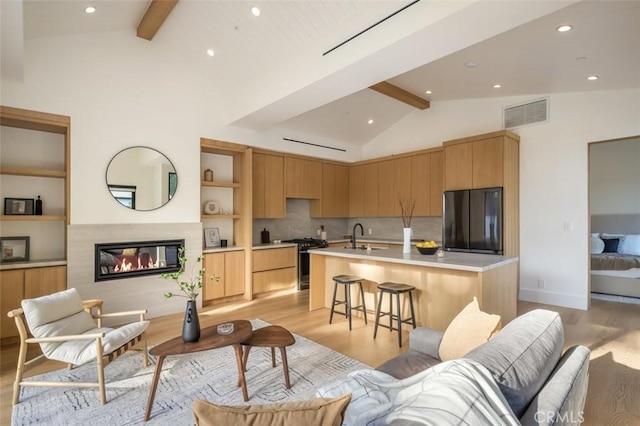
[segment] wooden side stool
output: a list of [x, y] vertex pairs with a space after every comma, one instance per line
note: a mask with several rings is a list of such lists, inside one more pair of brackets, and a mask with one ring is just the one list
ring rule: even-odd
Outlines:
[[[415, 330], [416, 323], [412, 297], [412, 292], [416, 288], [410, 285], [390, 282], [383, 282], [376, 287], [380, 290], [374, 329], [374, 339], [376, 338], [378, 326], [387, 328], [391, 331], [396, 330], [398, 331], [399, 346], [402, 347], [402, 324], [404, 323], [412, 325]], [[400, 294], [408, 293], [410, 307], [411, 317], [403, 320], [401, 313]], [[381, 307], [384, 294], [389, 294], [389, 312], [381, 312]], [[380, 317], [389, 315], [389, 325], [378, 324]], [[397, 314], [393, 314], [393, 296], [396, 295]], [[393, 326], [393, 320], [397, 320], [397, 328]]]
[[[364, 321], [367, 325], [367, 318], [365, 301], [365, 297], [362, 285], [364, 279], [360, 277], [348, 275], [339, 275], [333, 277], [334, 285], [332, 304], [330, 314], [330, 320], [329, 322], [331, 325], [334, 312], [337, 312], [344, 315], [348, 318], [349, 330], [352, 330], [352, 311], [357, 310], [362, 312], [364, 316]], [[351, 299], [351, 291], [350, 289], [351, 285], [356, 283], [359, 285], [360, 294], [362, 299], [362, 305], [353, 306]], [[344, 300], [337, 300], [336, 297], [338, 285], [344, 285]], [[335, 305], [345, 305], [345, 312], [335, 311]]]
[[264, 347], [271, 348], [272, 363], [272, 367], [276, 367], [275, 352], [275, 348], [279, 348], [281, 356], [285, 380], [286, 389], [291, 389], [286, 351], [286, 347], [295, 344], [295, 339], [291, 333], [283, 327], [275, 325], [271, 325], [253, 331], [252, 336], [247, 340], [241, 343], [243, 350], [243, 367], [246, 372], [246, 368], [249, 352], [252, 347]]

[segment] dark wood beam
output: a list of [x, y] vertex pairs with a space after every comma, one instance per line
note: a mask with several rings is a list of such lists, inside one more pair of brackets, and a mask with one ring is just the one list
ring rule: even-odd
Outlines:
[[390, 83], [386, 81], [384, 81], [368, 87], [371, 89], [385, 95], [422, 110], [430, 108], [430, 102], [427, 100], [413, 94]]
[[179, 0], [152, 0], [137, 28], [137, 36], [144, 39], [151, 41]]

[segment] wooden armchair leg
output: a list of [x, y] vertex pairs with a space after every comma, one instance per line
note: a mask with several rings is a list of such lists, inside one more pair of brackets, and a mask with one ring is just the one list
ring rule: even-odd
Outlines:
[[27, 344], [23, 341], [21, 341], [19, 352], [17, 365], [16, 370], [16, 376], [13, 388], [13, 394], [12, 405], [18, 404], [19, 400], [21, 386], [20, 384], [22, 381], [24, 373], [27, 351]]
[[101, 339], [97, 339], [96, 344], [96, 355], [98, 379], [98, 384], [100, 396], [100, 401], [102, 405], [106, 404], [106, 393], [105, 386], [104, 367], [104, 363]]

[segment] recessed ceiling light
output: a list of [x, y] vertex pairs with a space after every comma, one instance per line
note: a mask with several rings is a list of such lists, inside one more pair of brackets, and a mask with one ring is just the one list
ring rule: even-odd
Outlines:
[[93, 6], [87, 6], [86, 8], [85, 6], [84, 12], [88, 14], [94, 14], [92, 13], [96, 12], [96, 8]]
[[502, 87], [501, 84], [495, 84], [494, 83], [493, 88], [500, 88]]
[[474, 68], [478, 67], [478, 64], [476, 62], [470, 61], [464, 64], [465, 67], [470, 68]]
[[432, 94], [432, 91], [430, 90], [426, 90], [425, 93], [428, 94]]
[[567, 32], [573, 29], [571, 25], [562, 25], [558, 27], [557, 26], [556, 31], [561, 32]]
[[258, 16], [260, 16], [260, 12], [261, 13], [259, 8], [254, 6], [251, 9], [252, 14], [257, 17]]
[[368, 122], [368, 124], [373, 124], [374, 122], [374, 120], [373, 119], [369, 119]]
[[598, 80], [600, 78], [596, 75], [592, 75], [587, 77], [587, 80], [592, 81]]
[[207, 49], [206, 53], [211, 57], [213, 57], [215, 54], [214, 50], [212, 49]]

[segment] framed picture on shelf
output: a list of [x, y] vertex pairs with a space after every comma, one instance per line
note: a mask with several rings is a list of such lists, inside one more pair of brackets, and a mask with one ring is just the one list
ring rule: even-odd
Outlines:
[[205, 248], [221, 247], [219, 228], [204, 228], [204, 242]]
[[0, 237], [0, 262], [10, 262], [29, 261], [29, 246], [30, 236], [21, 236], [19, 237]]
[[4, 198], [4, 215], [34, 215], [34, 199], [14, 198]]

